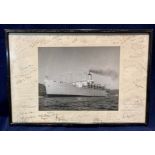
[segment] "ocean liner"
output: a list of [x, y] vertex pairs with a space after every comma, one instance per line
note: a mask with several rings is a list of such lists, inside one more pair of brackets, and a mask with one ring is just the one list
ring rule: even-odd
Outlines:
[[105, 85], [97, 84], [96, 84], [92, 78], [92, 76], [91, 72], [89, 72], [88, 77], [88, 79], [86, 80], [73, 82], [71, 83], [60, 81], [51, 80], [45, 79], [44, 82], [46, 88], [46, 92], [47, 96], [107, 96], [107, 92], [105, 87], [103, 86]]

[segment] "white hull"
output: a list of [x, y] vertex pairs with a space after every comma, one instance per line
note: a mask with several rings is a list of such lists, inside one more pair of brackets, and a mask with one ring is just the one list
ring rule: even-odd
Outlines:
[[55, 95], [70, 96], [106, 96], [107, 94], [106, 90], [100, 89], [91, 88], [85, 87], [79, 88], [75, 86], [72, 85], [72, 84], [60, 82], [54, 81], [51, 80], [50, 82], [49, 80], [45, 82], [46, 92], [47, 95], [53, 95], [57, 96]]

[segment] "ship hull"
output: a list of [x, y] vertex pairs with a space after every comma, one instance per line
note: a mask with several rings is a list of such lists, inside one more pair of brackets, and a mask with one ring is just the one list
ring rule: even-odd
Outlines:
[[62, 96], [106, 96], [107, 94], [106, 90], [97, 89], [85, 87], [79, 88], [75, 86], [72, 85], [72, 84], [60, 82], [49, 81], [45, 83], [46, 91], [47, 96], [57, 96], [55, 97]]

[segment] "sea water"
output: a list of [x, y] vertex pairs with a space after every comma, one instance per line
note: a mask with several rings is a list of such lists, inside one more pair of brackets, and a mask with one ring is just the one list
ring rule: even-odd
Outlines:
[[91, 111], [100, 110], [106, 110], [104, 111], [111, 110], [118, 110], [118, 94], [114, 94], [116, 95], [109, 95], [105, 97], [54, 97], [40, 96], [39, 99], [39, 110], [42, 111], [60, 110], [93, 110]]

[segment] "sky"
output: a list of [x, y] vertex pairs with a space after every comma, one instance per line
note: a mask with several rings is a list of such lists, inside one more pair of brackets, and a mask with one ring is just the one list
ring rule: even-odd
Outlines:
[[93, 71], [92, 74], [93, 79], [96, 83], [104, 85], [109, 89], [118, 89], [119, 85], [119, 69], [120, 51], [120, 47], [39, 47], [38, 50], [39, 82], [40, 83], [44, 83], [44, 79], [47, 78], [50, 80], [63, 81], [68, 82], [72, 82], [84, 80], [88, 79], [87, 73], [88, 74], [90, 70]]

